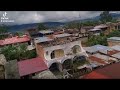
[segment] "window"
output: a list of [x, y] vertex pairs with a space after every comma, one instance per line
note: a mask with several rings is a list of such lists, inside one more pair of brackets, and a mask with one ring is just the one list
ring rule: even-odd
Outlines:
[[46, 55], [48, 55], [48, 51], [47, 50]]

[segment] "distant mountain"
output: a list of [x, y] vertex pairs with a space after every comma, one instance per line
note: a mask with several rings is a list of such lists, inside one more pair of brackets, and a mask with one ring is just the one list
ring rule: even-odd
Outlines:
[[[85, 19], [79, 20], [73, 20], [76, 21], [83, 21], [81, 22], [90, 21], [96, 21], [100, 19], [100, 16], [96, 16], [94, 17]], [[120, 18], [120, 13], [110, 13], [113, 18], [116, 19]]]
[[[9, 29], [10, 32], [23, 31], [30, 28], [37, 28], [37, 27], [39, 23], [29, 23], [31, 24], [27, 24], [17, 25], [9, 26], [8, 25]], [[44, 22], [46, 23], [41, 23], [50, 28], [55, 27], [57, 27], [61, 25], [64, 25], [66, 23], [56, 22]]]
[[[9, 26], [9, 31], [11, 32], [22, 31], [30, 28], [34, 28], [38, 26], [38, 23], [29, 23], [31, 24], [27, 24], [17, 25]], [[46, 23], [41, 23], [48, 27], [52, 28], [53, 27], [57, 27], [65, 24], [65, 23], [69, 23], [67, 22], [62, 22], [64, 23], [59, 22], [44, 22]], [[81, 22], [90, 21], [95, 21], [100, 19], [100, 16], [94, 16], [96, 17], [90, 18], [79, 20], [73, 20], [76, 21], [83, 21]], [[109, 13], [111, 14], [113, 18], [118, 19], [116, 18], [120, 18], [120, 13]]]

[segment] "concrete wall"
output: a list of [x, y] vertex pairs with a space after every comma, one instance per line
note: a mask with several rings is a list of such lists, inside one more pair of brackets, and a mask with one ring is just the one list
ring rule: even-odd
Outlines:
[[[65, 60], [69, 58], [69, 56], [66, 55], [71, 53], [72, 54], [73, 54], [72, 47], [76, 46], [74, 45], [79, 45], [80, 47], [80, 53], [85, 53], [85, 51], [82, 47], [81, 45], [81, 41], [73, 41], [75, 42], [71, 42], [66, 44], [54, 46], [44, 48], [44, 56], [47, 61], [46, 60], [48, 67], [53, 63], [56, 62], [60, 62], [61, 63]], [[65, 52], [64, 53], [63, 57], [59, 58], [57, 58], [51, 59], [51, 53], [55, 50], [59, 50], [57, 49], [61, 49]], [[48, 52], [47, 56], [46, 53], [46, 52]], [[86, 55], [87, 57], [87, 54]], [[72, 57], [70, 57], [70, 58], [71, 58]]]
[[108, 46], [109, 46], [112, 47], [110, 46], [120, 45], [120, 41], [106, 41], [108, 42]]

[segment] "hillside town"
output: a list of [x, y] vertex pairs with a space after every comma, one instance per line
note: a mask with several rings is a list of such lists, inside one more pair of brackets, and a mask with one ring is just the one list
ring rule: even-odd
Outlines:
[[94, 25], [89, 26], [85, 25], [84, 26], [80, 26], [77, 28], [69, 28], [71, 27], [65, 28], [65, 27], [54, 29], [46, 29], [32, 28], [25, 30], [25, 32], [21, 34], [22, 33], [16, 33], [14, 34], [10, 32], [2, 32], [0, 35], [0, 79], [116, 79], [120, 78], [120, 70], [119, 72], [120, 64], [120, 22], [119, 19], [116, 23], [111, 21]]

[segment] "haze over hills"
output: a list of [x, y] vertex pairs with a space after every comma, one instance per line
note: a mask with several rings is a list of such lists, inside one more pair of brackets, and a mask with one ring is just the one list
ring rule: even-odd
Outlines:
[[[27, 24], [17, 25], [9, 26], [9, 31], [11, 32], [22, 31], [30, 28], [34, 28], [37, 27], [38, 23], [29, 23], [31, 24]], [[65, 24], [69, 22], [44, 22], [43, 24], [46, 26], [51, 28], [52, 27], [57, 27]], [[95, 21], [100, 19], [100, 16], [95, 16], [97, 17], [90, 18], [79, 20], [73, 20], [76, 21], [83, 21], [81, 22], [90, 21]], [[116, 19], [120, 18], [120, 13], [111, 13], [112, 17], [115, 19]]]

